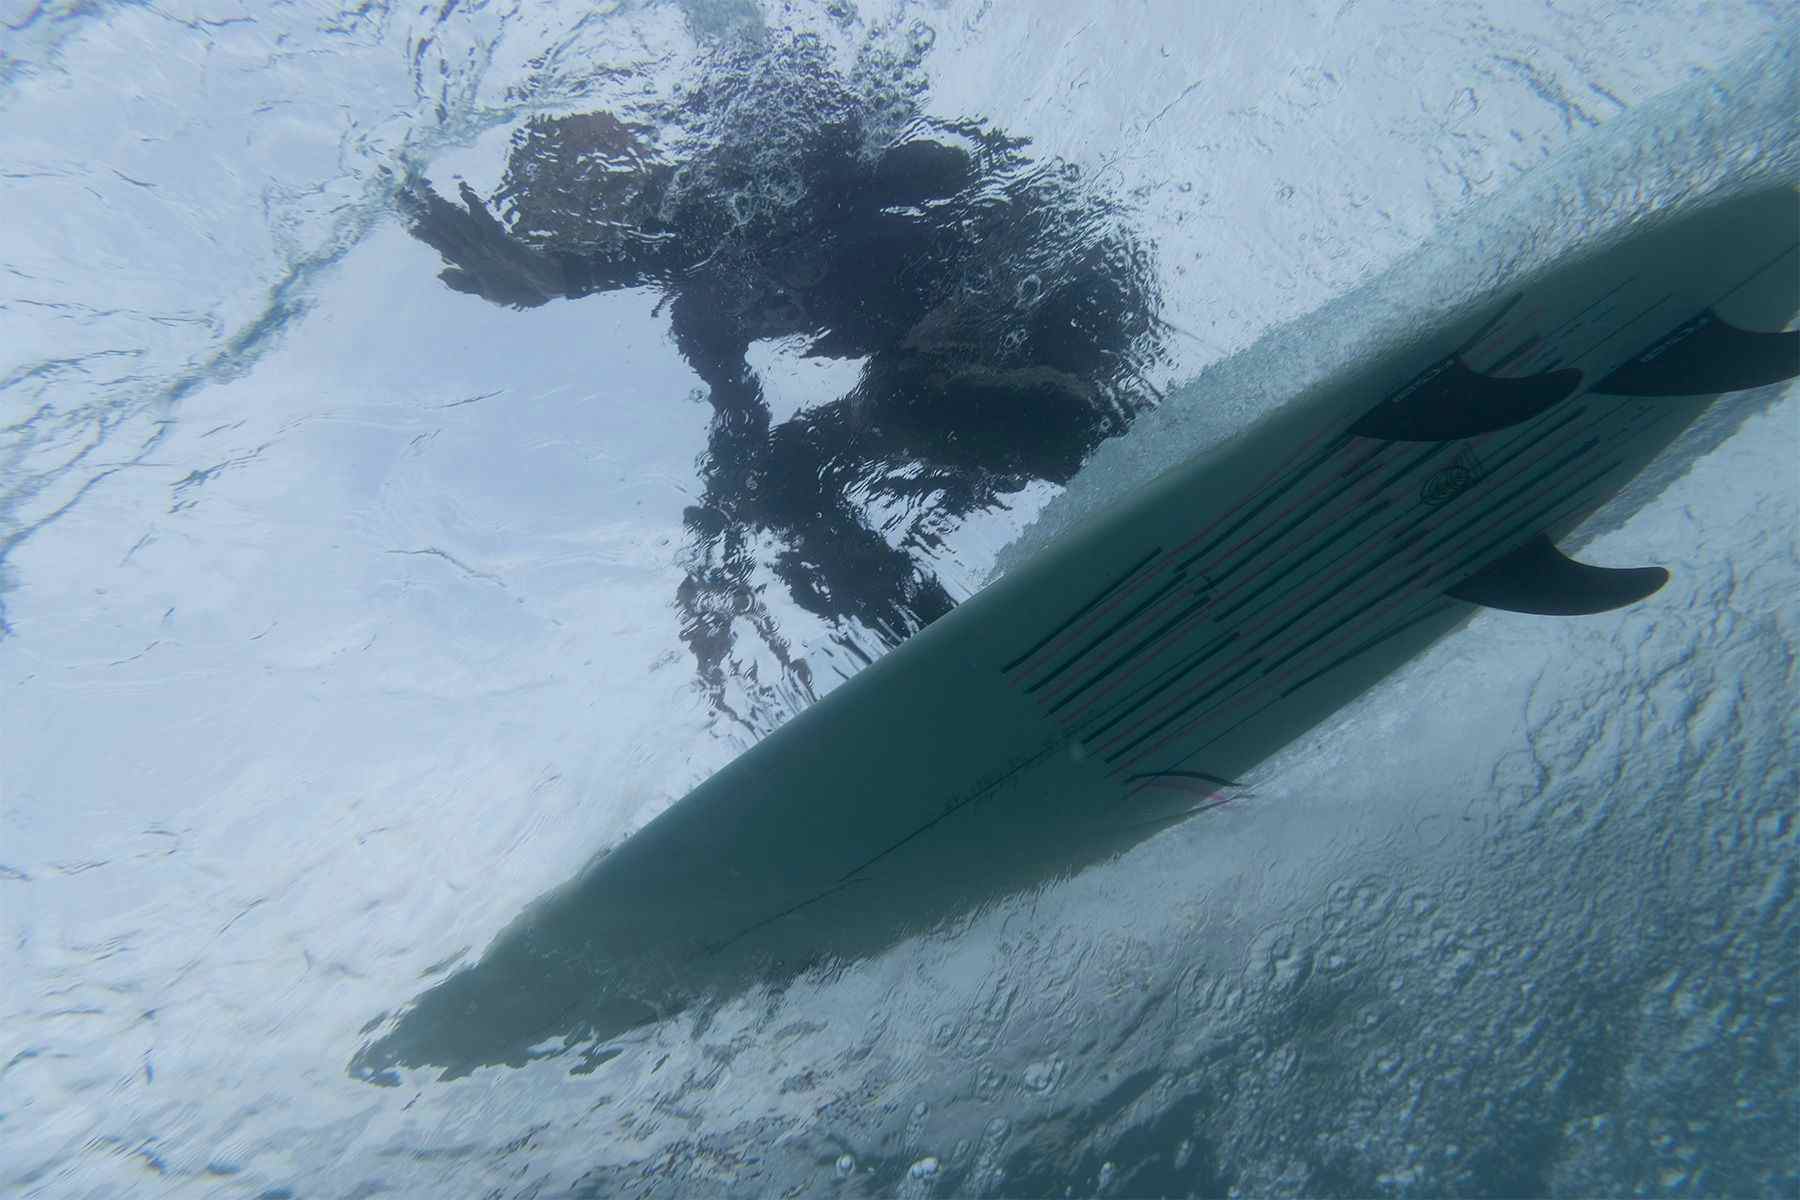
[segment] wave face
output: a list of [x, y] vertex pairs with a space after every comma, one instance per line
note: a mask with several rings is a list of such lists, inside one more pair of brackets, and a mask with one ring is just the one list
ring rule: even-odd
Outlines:
[[1726, 401], [1574, 539], [1590, 561], [1666, 563], [1675, 578], [1649, 603], [1581, 623], [1488, 614], [1262, 768], [1254, 797], [1178, 827], [1111, 864], [888, 951], [596, 1043], [555, 1043], [456, 1079], [402, 1070], [375, 1087], [344, 1069], [393, 1009], [476, 956], [525, 906], [761, 736], [1071, 523], [1447, 306], [1652, 212], [1800, 177], [1794, 25], [1765, 3], [1491, 8], [1383, 3], [1235, 13], [1157, 6], [617, 1], [217, 10], [50, 2], [0, 13], [0, 332], [0, 1189], [31, 1196], [212, 1195], [1785, 1194], [1800, 1188], [1794, 808], [1800, 507], [1791, 388]]

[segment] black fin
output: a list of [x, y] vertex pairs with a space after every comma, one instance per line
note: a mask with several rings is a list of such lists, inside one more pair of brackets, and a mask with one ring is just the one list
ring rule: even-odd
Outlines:
[[1563, 555], [1546, 535], [1540, 534], [1445, 593], [1451, 597], [1482, 606], [1516, 612], [1546, 615], [1586, 615], [1609, 611], [1640, 601], [1660, 589], [1670, 576], [1663, 567], [1619, 569], [1598, 567], [1576, 562]]
[[1394, 441], [1448, 441], [1462, 439], [1516, 425], [1536, 417], [1574, 392], [1580, 386], [1581, 372], [1572, 367], [1522, 378], [1503, 378], [1481, 374], [1468, 367], [1459, 357], [1452, 356], [1439, 363], [1364, 415], [1349, 431], [1354, 436]]
[[1706, 395], [1750, 388], [1791, 379], [1800, 373], [1800, 331], [1770, 333], [1749, 331], [1732, 326], [1707, 309], [1605, 377], [1592, 389], [1596, 392], [1637, 396], [1675, 396]]

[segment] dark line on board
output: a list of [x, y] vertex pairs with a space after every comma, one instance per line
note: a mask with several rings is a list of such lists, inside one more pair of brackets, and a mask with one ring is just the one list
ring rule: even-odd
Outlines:
[[[1240, 638], [1239, 633], [1231, 632], [1191, 655], [1167, 674], [1163, 680], [1148, 691], [1129, 695], [1121, 699], [1124, 707], [1099, 726], [1090, 728], [1078, 736], [1084, 741], [1098, 739], [1117, 725], [1140, 711], [1159, 694], [1191, 676], [1192, 671], [1209, 658]], [[1096, 716], [1105, 716], [1104, 711]]]
[[[1278, 581], [1290, 579], [1295, 571], [1325, 552], [1355, 529], [1364, 518], [1359, 519], [1347, 526], [1342, 526], [1328, 538], [1253, 594], [1261, 594]], [[1467, 444], [1463, 442], [1445, 442], [1438, 445], [1418, 458], [1389, 481], [1390, 487], [1415, 469], [1449, 449]], [[1370, 538], [1365, 538], [1350, 547], [1348, 554], [1331, 560], [1313, 573], [1313, 578], [1331, 571], [1341, 570], [1350, 557], [1368, 546]], [[1378, 501], [1371, 502], [1375, 512], [1382, 512], [1398, 504], [1390, 516], [1404, 516], [1408, 508], [1403, 503], [1383, 494]], [[1308, 581], [1303, 579], [1295, 582], [1293, 589], [1274, 602], [1290, 604], [1297, 598], [1295, 593], [1303, 593]], [[1510, 457], [1501, 461], [1488, 471], [1488, 476], [1502, 469], [1512, 461]], [[1364, 572], [1376, 570], [1392, 556], [1391, 551], [1388, 556], [1379, 558]], [[1418, 538], [1403, 540], [1397, 551]], [[1378, 536], [1381, 530], [1370, 531]], [[1468, 495], [1475, 494], [1473, 488]]]
[[1090, 601], [1021, 655], [1000, 668], [1002, 672], [1010, 672], [1036, 654], [1127, 582], [1136, 573], [1162, 553], [1161, 547], [1154, 547], [1151, 551], [1122, 573]]
[[1599, 434], [1594, 434], [1574, 449], [1516, 484], [1504, 494], [1493, 499], [1484, 512], [1477, 512], [1452, 529], [1444, 530], [1441, 540], [1446, 541], [1453, 540], [1486, 517], [1497, 515], [1529, 488], [1546, 482], [1565, 466], [1600, 444], [1602, 439]]
[[[1175, 760], [1177, 765], [1202, 752], [1208, 747], [1242, 726], [1255, 719], [1284, 700], [1293, 691], [1305, 685], [1303, 683], [1270, 700]], [[1417, 616], [1409, 619], [1386, 636], [1392, 636], [1426, 619], [1435, 613], [1445, 610], [1448, 606], [1442, 602], [1442, 597], [1433, 597], [1426, 609]], [[1354, 656], [1354, 653], [1339, 662]], [[1316, 675], [1304, 682], [1310, 682]]]
[[1600, 347], [1627, 330], [1662, 305], [1674, 298], [1674, 293], [1668, 293], [1617, 326], [1608, 334], [1578, 355], [1571, 356], [1569, 360], [1572, 364], [1581, 361], [1598, 351]]
[[[1342, 430], [1330, 438], [1325, 450], [1318, 452], [1320, 459], [1308, 460], [1307, 455], [1313, 453], [1312, 447], [1325, 438], [1326, 432], [1322, 430], [1303, 442], [1288, 459], [1277, 465], [1233, 505], [1175, 548], [1173, 553], [1180, 554], [1194, 544], [1212, 536], [1214, 531], [1235, 517], [1237, 513], [1271, 486], [1276, 486], [1277, 493], [1291, 485], [1296, 463], [1309, 462], [1307, 466], [1298, 469], [1302, 478], [1319, 460], [1328, 459], [1338, 449], [1355, 439]], [[1278, 484], [1284, 478], [1289, 478], [1290, 483]], [[1190, 555], [1183, 565], [1191, 562], [1194, 556]]]
[[1548, 341], [1554, 340], [1566, 330], [1577, 324], [1591, 312], [1619, 292], [1637, 280], [1638, 275], [1631, 275], [1543, 336], [1543, 340]]
[[798, 902], [783, 910], [752, 924], [733, 934], [724, 940], [705, 947], [705, 954], [718, 954], [736, 942], [763, 928], [849, 888], [858, 881], [851, 879], [845, 879], [812, 896]]
[[[1381, 472], [1381, 466], [1371, 466], [1364, 472], [1359, 466], [1356, 477], [1346, 480], [1332, 494], [1314, 504], [1279, 528], [1273, 526], [1248, 538], [1258, 542], [1235, 567], [1221, 569], [1217, 580], [1221, 583], [1255, 561], [1258, 556], [1271, 549], [1296, 529], [1320, 515], [1321, 511]], [[1387, 488], [1384, 482], [1377, 490], [1376, 495]], [[1373, 457], [1360, 466], [1367, 466]]]
[[[1507, 523], [1503, 533], [1487, 538], [1479, 550], [1464, 556], [1452, 567], [1425, 565], [1350, 614], [1333, 622], [1339, 631], [1382, 606], [1411, 583], [1425, 576], [1450, 580], [1517, 535], [1591, 499], [1591, 488], [1625, 464], [1621, 457], [1565, 487], [1557, 488], [1555, 497], [1543, 504], [1526, 503], [1520, 510], [1528, 515]], [[1449, 528], [1426, 535], [1421, 555], [1432, 555], [1485, 522], [1500, 523], [1494, 519], [1535, 488], [1545, 488], [1604, 441], [1603, 432], [1627, 406], [1623, 402], [1599, 414], [1586, 431], [1590, 435], [1564, 454], [1550, 448], [1551, 462], [1525, 469], [1516, 483]], [[1218, 615], [1217, 620], [1226, 620], [1284, 581], [1309, 572], [1307, 567], [1378, 513], [1391, 509], [1396, 485], [1435, 455], [1421, 456], [1385, 482], [1373, 496], [1370, 511], [1323, 538], [1319, 544]], [[1419, 613], [1362, 642], [1287, 688], [1278, 696], [1212, 738], [1208, 745], [1343, 665], [1447, 610], [1440, 594]], [[1252, 522], [1282, 496], [1289, 493], [1350, 439], [1340, 439], [1324, 454], [1307, 463], [1304, 468], [1182, 562], [1183, 568], [1202, 558]], [[1590, 412], [1585, 404], [1504, 447], [1504, 457], [1482, 471], [1488, 479], [1512, 467]], [[1114, 764], [1263, 662], [1255, 658], [1238, 671], [1166, 716], [1106, 757], [1106, 761]], [[1150, 690], [1128, 700], [1126, 707], [1085, 737], [1099, 737], [1144, 708], [1170, 687], [1187, 677], [1199, 662], [1191, 660], [1173, 670]], [[1250, 567], [1319, 510], [1314, 506], [1296, 522], [1250, 535], [1258, 543], [1219, 576], [1224, 578]], [[1279, 639], [1294, 627], [1315, 616], [1341, 588], [1311, 602], [1300, 615], [1258, 641], [1257, 648]], [[1667, 294], [1626, 320], [1575, 359], [1583, 359], [1672, 299]], [[1553, 337], [1577, 324], [1635, 280], [1634, 276], [1615, 286], [1555, 328]], [[1333, 631], [1328, 628], [1264, 667], [1265, 679]], [[1130, 661], [1146, 643], [1141, 642], [1104, 672], [1064, 699], [1065, 704]], [[1799, 246], [1795, 242], [1751, 273], [1724, 296], [1734, 294]], [[1516, 304], [1516, 300], [1465, 344], [1465, 349], [1482, 341]], [[1330, 505], [1369, 476], [1363, 472], [1321, 503]], [[1205, 649], [1201, 659], [1209, 658], [1238, 637], [1234, 634]], [[1393, 557], [1389, 555], [1360, 574], [1375, 574]], [[1128, 781], [1136, 782], [1169, 772], [1133, 774]], [[1403, 552], [1423, 539], [1404, 539], [1395, 552]], [[1172, 622], [1159, 629], [1150, 642], [1173, 626]], [[1622, 430], [1638, 423], [1628, 418]], [[1470, 500], [1479, 495], [1479, 489], [1471, 489]], [[1258, 570], [1269, 570], [1274, 564], [1266, 563]]]
[[[1384, 511], [1397, 502], [1387, 494], [1394, 486], [1414, 471], [1439, 455], [1455, 447], [1466, 445], [1466, 441], [1451, 441], [1437, 444], [1397, 471], [1365, 504], [1371, 505], [1373, 513]], [[1252, 596], [1262, 594], [1281, 581], [1292, 579], [1293, 574], [1351, 532], [1365, 520], [1367, 516], [1359, 518], [1348, 526], [1342, 526], [1297, 562], [1291, 564], [1255, 591]], [[1342, 563], [1341, 557], [1318, 569], [1322, 572]], [[1488, 473], [1502, 469], [1510, 459], [1497, 463]], [[1303, 588], [1306, 584], [1304, 579], [1295, 583], [1295, 591]], [[1401, 507], [1391, 515], [1403, 515], [1405, 508]], [[1227, 612], [1234, 612], [1244, 604], [1240, 602]], [[1375, 565], [1376, 569], [1386, 559], [1381, 559]]]
[[[1373, 600], [1353, 609], [1351, 613], [1339, 619], [1337, 627], [1324, 629], [1269, 666], [1271, 672], [1282, 663], [1288, 661], [1305, 649], [1336, 632], [1340, 632], [1343, 626], [1365, 615], [1395, 593], [1421, 577], [1426, 572], [1423, 568], [1404, 576], [1400, 583], [1382, 593]], [[1342, 592], [1354, 583], [1346, 583], [1319, 597], [1312, 598], [1310, 605], [1297, 614], [1293, 618], [1262, 637], [1247, 653], [1254, 653], [1255, 650], [1278, 640], [1296, 627], [1319, 615], [1319, 610], [1333, 597]], [[1152, 729], [1129, 744], [1126, 749], [1141, 743], [1145, 738], [1166, 727], [1173, 721], [1192, 710], [1209, 696], [1217, 692], [1215, 688], [1164, 717]], [[1400, 553], [1419, 542], [1425, 534], [1401, 540], [1389, 553], [1363, 572], [1364, 577], [1373, 575]], [[1139, 709], [1164, 688], [1160, 687], [1146, 696], [1136, 708]], [[1091, 736], [1097, 736], [1118, 721], [1118, 717]], [[1518, 457], [1522, 451], [1509, 457], [1508, 462]], [[1235, 679], [1244, 672], [1241, 671], [1231, 677]], [[1506, 502], [1510, 502], [1513, 494], [1509, 494]], [[1545, 431], [1540, 437], [1547, 436], [1550, 431]], [[1421, 456], [1421, 462], [1428, 456]]]
[[[1432, 598], [1423, 611], [1384, 634], [1378, 636], [1286, 689], [1278, 696], [1213, 736], [1177, 762], [1198, 753], [1325, 674], [1367, 650], [1446, 609], [1441, 593]], [[1489, 548], [1520, 530], [1549, 519], [1549, 514], [1564, 506], [1571, 498], [1578, 497], [1606, 474], [1624, 464], [1621, 459], [1567, 491], [1546, 509], [1541, 510], [1530, 519], [1514, 523], [1506, 536], [1488, 542]], [[1467, 558], [1445, 577], [1451, 577], [1467, 563], [1479, 558], [1478, 554]]]
[[1108, 763], [1115, 763], [1144, 741], [1160, 732], [1174, 721], [1179, 719], [1263, 663], [1262, 659], [1253, 658], [1237, 671], [1197, 696], [1190, 702], [1169, 713], [1130, 741], [1119, 746], [1111, 753], [1104, 756]]
[[1362, 506], [1366, 511], [1354, 520], [1343, 525], [1331, 539], [1288, 567], [1285, 571], [1276, 572], [1230, 607], [1222, 611], [1216, 619], [1223, 622], [1282, 581], [1289, 579], [1292, 573], [1300, 571], [1322, 551], [1338, 539], [1351, 533], [1368, 521], [1390, 509], [1396, 502], [1391, 498], [1384, 498], [1376, 502], [1366, 503]]
[[[1253, 526], [1256, 519], [1300, 485], [1354, 439], [1341, 434], [1256, 503], [1214, 532], [1205, 545], [1174, 565], [1175, 578], [1090, 642], [1036, 687], [1072, 668], [1168, 594], [1187, 568], [1219, 548], [1227, 540]], [[1316, 544], [1219, 616], [1221, 620], [1239, 612], [1272, 589], [1300, 574], [1317, 576], [1326, 569], [1341, 571], [1346, 559], [1342, 556], [1321, 568], [1309, 569], [1321, 557], [1379, 514], [1402, 515], [1395, 491], [1404, 479], [1441, 454], [1472, 439], [1435, 445], [1383, 481], [1365, 502], [1369, 509], [1352, 521], [1324, 535]], [[1154, 723], [1104, 758], [1111, 765], [1193, 712], [1262, 663], [1265, 679], [1331, 634], [1357, 623], [1418, 579], [1443, 571], [1425, 564], [1350, 613], [1333, 621], [1334, 629], [1323, 630], [1269, 664], [1258, 658], [1173, 710], [1153, 719]], [[1391, 552], [1357, 574], [1377, 576], [1394, 557], [1426, 542], [1421, 554], [1428, 554], [1496, 516], [1534, 486], [1541, 486], [1563, 473], [1568, 465], [1600, 444], [1602, 438], [1596, 434], [1549, 463], [1523, 472], [1521, 480], [1449, 529], [1401, 538]], [[1100, 708], [1081, 735], [1082, 741], [1100, 738], [1143, 712], [1172, 687], [1190, 681], [1195, 670], [1241, 637], [1234, 631], [1191, 654], [1140, 689]], [[1195, 616], [1208, 602], [1204, 595], [1171, 616], [1049, 708], [1053, 715], [1129, 666], [1136, 671], [1146, 649]], [[1503, 457], [1486, 465], [1482, 475], [1488, 479], [1507, 470], [1590, 412], [1586, 405], [1559, 413], [1558, 417], [1502, 447]], [[1274, 550], [1277, 558], [1255, 570], [1269, 570], [1280, 560], [1279, 545], [1284, 537], [1318, 515], [1319, 505], [1280, 527], [1247, 532], [1247, 540], [1254, 543], [1246, 552], [1233, 552], [1234, 565], [1223, 569], [1222, 579], [1251, 567]], [[1591, 486], [1624, 463], [1619, 459], [1559, 494], [1547, 505], [1535, 507], [1530, 519], [1512, 522], [1505, 533], [1488, 540], [1477, 553], [1467, 556], [1452, 569], [1457, 572], [1527, 526], [1582, 495]], [[1425, 611], [1339, 657], [1282, 693], [1283, 698], [1360, 654], [1443, 610], [1444, 604], [1434, 601]], [[1300, 601], [1307, 606], [1293, 618], [1259, 639], [1249, 652], [1287, 636], [1293, 629], [1317, 617], [1332, 598], [1346, 590], [1340, 586], [1321, 596]], [[1373, 455], [1345, 473], [1346, 480], [1321, 504], [1331, 504], [1374, 476]], [[1145, 564], [1141, 561], [1050, 637], [1057, 636], [1126, 583]], [[1558, 331], [1576, 322], [1627, 284], [1618, 285], [1558, 327]], [[1628, 405], [1620, 403], [1598, 417], [1589, 428], [1595, 431], [1610, 423]], [[1667, 300], [1666, 296], [1630, 319], [1629, 326]], [[1499, 322], [1498, 316], [1474, 341], [1478, 341]], [[1469, 491], [1466, 500], [1479, 498], [1480, 488]], [[1023, 658], [1048, 644], [1048, 637]], [[1369, 547], [1367, 536], [1358, 544]]]
[[[1465, 522], [1454, 531], [1442, 533], [1423, 548], [1420, 554], [1428, 554], [1479, 521], [1500, 519], [1499, 510], [1509, 505], [1516, 496], [1534, 483], [1551, 477], [1600, 439], [1594, 436], [1583, 446], [1522, 483], [1504, 498]], [[1270, 664], [1270, 672], [1275, 671], [1333, 632], [1340, 631], [1418, 579], [1432, 573], [1432, 568], [1427, 564], [1338, 621], [1337, 627], [1323, 630], [1293, 648]], [[1565, 491], [1543, 509], [1524, 521], [1514, 520], [1499, 539], [1491, 540], [1473, 557], [1478, 557], [1498, 541], [1502, 542], [1536, 520], [1546, 511], [1553, 510], [1568, 499], [1572, 492]], [[1281, 630], [1258, 641], [1256, 649], [1278, 639]], [[1302, 615], [1283, 628], [1291, 628], [1307, 618]], [[1574, 491], [1582, 490], [1588, 483], [1577, 484]]]
[[896, 851], [969, 805], [983, 799], [1018, 774], [1039, 765], [1059, 748], [1061, 741], [1053, 740], [1000, 776], [994, 779], [851, 870], [840, 878], [839, 884], [849, 883], [859, 873]]
[[1179, 587], [1185, 576], [1185, 572], [1178, 572], [1139, 603], [1090, 640], [1069, 658], [1025, 688], [1027, 693], [1035, 693], [1067, 671], [1149, 608]]
[[[1421, 531], [1412, 536], [1402, 538], [1384, 555], [1361, 571], [1363, 579], [1378, 578], [1382, 569], [1398, 555], [1425, 542], [1425, 552], [1482, 521], [1495, 519], [1498, 510], [1511, 503], [1521, 489], [1537, 479], [1554, 474], [1559, 466], [1553, 465], [1546, 471], [1527, 478], [1525, 484], [1508, 493], [1498, 502], [1489, 504], [1451, 531]], [[1258, 649], [1278, 641], [1297, 627], [1320, 615], [1320, 611], [1332, 598], [1355, 584], [1352, 580], [1319, 596], [1296, 598], [1306, 607], [1272, 631], [1261, 636], [1251, 649]], [[1423, 575], [1422, 569], [1406, 575], [1401, 582], [1338, 619], [1338, 629], [1366, 615], [1401, 588]], [[1533, 439], [1523, 448], [1508, 457], [1497, 470], [1511, 465], [1552, 432], [1575, 418], [1571, 416]], [[1326, 628], [1270, 665], [1272, 671], [1334, 630]]]
[[1158, 640], [1171, 629], [1189, 619], [1209, 603], [1208, 595], [1201, 595], [1135, 644], [1120, 657], [1063, 696], [1048, 708], [1048, 712], [1053, 714], [1134, 659], [1149, 645]]
[[1615, 459], [1597, 472], [1590, 475], [1573, 487], [1564, 491], [1554, 500], [1547, 505], [1538, 509], [1531, 518], [1514, 524], [1508, 534], [1498, 539], [1491, 539], [1478, 552], [1465, 556], [1444, 577], [1454, 580], [1451, 587], [1462, 581], [1462, 572], [1472, 564], [1477, 562], [1497, 545], [1502, 545], [1515, 534], [1534, 525], [1541, 526], [1548, 522], [1549, 514], [1560, 508], [1566, 503], [1579, 498], [1601, 479], [1624, 464], [1624, 459]]
[[[1208, 747], [1242, 726], [1253, 720], [1284, 700], [1287, 695], [1306, 684], [1302, 683], [1289, 691], [1272, 698], [1266, 703], [1248, 713], [1232, 724], [1175, 760], [1176, 766], [1200, 753]], [[1442, 611], [1449, 606], [1442, 601], [1442, 596], [1432, 597], [1425, 610], [1415, 617], [1410, 618], [1383, 637], [1399, 633], [1410, 626], [1426, 619], [1435, 612]], [[1309, 682], [1323, 671], [1304, 682]], [[1339, 662], [1354, 656], [1355, 652]]]
[[1734, 284], [1729, 290], [1715, 298], [1709, 307], [1715, 307], [1719, 303], [1728, 299], [1746, 286], [1800, 246], [1800, 240], [1790, 244], [1780, 252]]
[[1435, 603], [1430, 605], [1418, 616], [1405, 621], [1392, 629], [1367, 640], [1354, 649], [1338, 657], [1324, 667], [1314, 672], [1282, 692], [1278, 698], [1259, 712], [1302, 689], [1320, 677], [1327, 674], [1378, 645], [1395, 637], [1437, 613], [1445, 610], [1448, 606], [1441, 603]]
[[[1275, 671], [1320, 641], [1342, 632], [1350, 625], [1389, 598], [1429, 572], [1427, 568], [1420, 568], [1404, 576], [1401, 580], [1351, 612], [1339, 618], [1337, 624], [1321, 630], [1270, 662], [1270, 672]], [[1278, 639], [1281, 635], [1278, 631], [1257, 644], [1257, 649]], [[1300, 621], [1296, 620], [1288, 628]]]
[[1262, 501], [1218, 533], [1203, 547], [1182, 560], [1177, 566], [1184, 568], [1203, 558], [1292, 488], [1296, 486], [1352, 440], [1351, 435], [1342, 434]]

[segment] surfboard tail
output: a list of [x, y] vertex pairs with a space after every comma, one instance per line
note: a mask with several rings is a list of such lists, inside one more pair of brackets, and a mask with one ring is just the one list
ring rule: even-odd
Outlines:
[[[1592, 393], [1646, 399], [1711, 396], [1784, 382], [1800, 376], [1800, 331], [1757, 332], [1732, 325], [1710, 307], [1674, 329], [1608, 374], [1590, 389]], [[1666, 584], [1670, 573], [1659, 567], [1612, 569], [1574, 562], [1557, 549], [1547, 534], [1541, 533], [1445, 592], [1450, 597], [1487, 607], [1541, 615], [1585, 615], [1610, 611], [1645, 599]]]

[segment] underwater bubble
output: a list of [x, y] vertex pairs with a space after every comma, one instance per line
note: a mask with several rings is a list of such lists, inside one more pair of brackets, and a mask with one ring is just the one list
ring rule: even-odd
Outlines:
[[1022, 1081], [1025, 1087], [1035, 1092], [1047, 1092], [1055, 1086], [1064, 1073], [1064, 1062], [1058, 1057], [1050, 1060], [1035, 1062], [1026, 1067], [1022, 1075]]
[[766, 182], [765, 191], [777, 204], [786, 207], [792, 207], [805, 197], [806, 191], [806, 184], [800, 176], [792, 172], [778, 172]]

